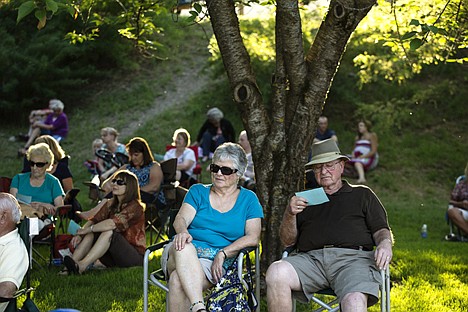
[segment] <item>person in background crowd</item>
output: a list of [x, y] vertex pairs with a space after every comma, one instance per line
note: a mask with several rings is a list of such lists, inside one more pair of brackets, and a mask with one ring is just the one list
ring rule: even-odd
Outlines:
[[379, 158], [378, 151], [378, 139], [377, 134], [371, 131], [371, 122], [364, 120], [360, 120], [358, 123], [357, 135], [355, 139], [355, 145], [349, 162], [347, 162], [345, 170], [345, 176], [349, 176], [353, 177], [357, 172], [358, 178], [357, 183], [366, 183], [365, 172], [373, 169], [377, 166]]
[[[49, 135], [42, 135], [35, 139], [35, 144], [44, 143], [48, 145], [54, 156], [54, 160], [53, 164], [49, 168], [47, 172], [53, 175], [58, 178], [65, 193], [73, 189], [73, 176], [70, 170], [69, 166], [69, 162], [70, 156], [67, 155], [60, 145], [59, 142]], [[31, 168], [27, 159], [28, 158], [24, 158], [23, 168], [22, 173], [30, 172]]]
[[53, 99], [49, 101], [49, 108], [51, 111], [44, 120], [39, 119], [33, 122], [31, 126], [32, 131], [30, 131], [28, 140], [23, 148], [18, 151], [19, 155], [24, 155], [29, 147], [39, 135], [49, 134], [50, 135], [59, 142], [66, 138], [69, 130], [68, 125], [68, 119], [66, 115], [63, 111], [64, 110], [64, 106], [63, 102], [57, 99]]
[[240, 185], [252, 190], [255, 191], [256, 182], [255, 181], [254, 162], [253, 164], [252, 153], [250, 143], [248, 139], [246, 129], [240, 132], [238, 141], [239, 145], [243, 148], [246, 153], [247, 159], [247, 166], [245, 171], [243, 175], [240, 179]]
[[143, 265], [143, 257], [146, 247], [144, 204], [140, 200], [140, 192], [137, 177], [132, 173], [126, 170], [119, 170], [111, 176], [112, 192], [113, 196], [100, 209], [77, 233], [73, 238], [71, 242], [76, 248], [72, 256], [64, 256], [64, 263], [69, 274], [82, 274], [97, 260], [107, 267], [130, 267]]
[[[453, 190], [450, 198], [448, 212], [447, 210], [448, 217], [461, 231], [462, 236], [468, 235], [468, 162], [464, 171], [465, 178], [459, 181]], [[463, 237], [459, 237], [453, 233], [452, 235], [448, 235], [444, 238], [449, 241], [456, 241], [463, 240]]]
[[[106, 150], [114, 155], [117, 153], [121, 153], [127, 155], [126, 148], [124, 144], [118, 142], [118, 136], [119, 134], [115, 128], [110, 127], [106, 127], [101, 129], [101, 138], [103, 142], [101, 149]], [[103, 159], [99, 159], [98, 166], [100, 173], [100, 177], [101, 183], [114, 173], [118, 168], [112, 162], [108, 161], [104, 161]]]
[[225, 142], [234, 142], [235, 138], [235, 132], [233, 127], [230, 121], [224, 118], [223, 112], [219, 108], [214, 107], [207, 111], [206, 115], [207, 119], [200, 129], [198, 134], [197, 139], [194, 145], [201, 146], [202, 150], [202, 162], [206, 162], [210, 156], [210, 153], [214, 152], [216, 148], [220, 145]]
[[[10, 193], [17, 198], [29, 199], [25, 206], [21, 209], [31, 208], [31, 214], [26, 214], [23, 212], [26, 216], [34, 216], [34, 212], [40, 216], [47, 215], [54, 215], [57, 207], [64, 205], [64, 192], [59, 180], [47, 171], [54, 162], [54, 156], [47, 143], [40, 143], [31, 146], [28, 150], [26, 155], [32, 172], [20, 173], [13, 177], [10, 188]], [[44, 225], [40, 223], [40, 229]]]
[[176, 147], [168, 150], [164, 156], [164, 160], [175, 158], [177, 159], [177, 163], [176, 180], [186, 185], [190, 186], [196, 182], [196, 180], [193, 176], [193, 170], [196, 164], [195, 154], [193, 150], [187, 147], [190, 145], [190, 135], [188, 131], [183, 128], [179, 128], [174, 132], [173, 137], [173, 141], [172, 146]]
[[338, 142], [338, 139], [336, 134], [335, 131], [328, 128], [328, 118], [324, 116], [320, 116], [318, 120], [318, 125], [313, 142], [316, 143], [316, 142], [328, 139], [332, 139], [336, 142]]

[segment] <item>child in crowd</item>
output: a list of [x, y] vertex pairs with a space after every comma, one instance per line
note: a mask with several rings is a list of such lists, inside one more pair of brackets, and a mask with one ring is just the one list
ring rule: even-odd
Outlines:
[[87, 168], [90, 173], [94, 176], [95, 175], [99, 175], [98, 158], [96, 155], [96, 151], [102, 148], [103, 143], [103, 139], [97, 138], [92, 143], [92, 153], [93, 157], [85, 161], [84, 164]]

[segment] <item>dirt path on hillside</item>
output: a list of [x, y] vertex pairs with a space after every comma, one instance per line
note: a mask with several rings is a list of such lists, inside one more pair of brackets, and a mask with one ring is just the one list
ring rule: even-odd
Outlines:
[[204, 67], [209, 56], [207, 49], [203, 49], [203, 51], [198, 51], [192, 55], [191, 59], [178, 59], [177, 61], [182, 63], [182, 68], [185, 68], [184, 72], [174, 75], [174, 80], [172, 83], [174, 87], [169, 90], [165, 90], [163, 95], [159, 96], [154, 99], [152, 107], [143, 114], [141, 114], [132, 122], [122, 129], [120, 131], [120, 137], [132, 137], [134, 133], [139, 126], [144, 124], [151, 119], [157, 114], [170, 107], [174, 107], [178, 105], [182, 104], [186, 101], [193, 95], [201, 90], [203, 90], [210, 80], [208, 71]]

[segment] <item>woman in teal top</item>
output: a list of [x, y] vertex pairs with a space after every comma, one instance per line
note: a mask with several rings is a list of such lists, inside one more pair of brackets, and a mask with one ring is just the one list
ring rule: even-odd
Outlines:
[[31, 168], [31, 172], [18, 174], [13, 178], [10, 188], [10, 193], [19, 199], [30, 201], [31, 207], [41, 213], [53, 215], [57, 207], [64, 205], [63, 199], [64, 193], [59, 180], [52, 175], [46, 172], [49, 167], [53, 164], [54, 157], [48, 145], [44, 143], [39, 143], [30, 147], [27, 152], [27, 158]]
[[246, 154], [240, 145], [232, 143], [226, 143], [216, 148], [210, 168], [212, 181], [211, 185], [196, 184], [191, 187], [173, 224], [176, 232], [172, 243], [166, 247], [162, 257], [163, 267], [169, 277], [169, 285], [168, 303], [169, 311], [178, 311], [180, 308], [193, 311], [206, 311], [203, 299], [203, 291], [217, 283], [225, 272], [226, 266], [233, 262], [240, 250], [247, 247], [256, 246], [259, 242], [261, 231], [261, 220], [263, 216], [263, 211], [256, 195], [251, 191], [238, 186], [238, 180], [244, 173], [247, 163]]

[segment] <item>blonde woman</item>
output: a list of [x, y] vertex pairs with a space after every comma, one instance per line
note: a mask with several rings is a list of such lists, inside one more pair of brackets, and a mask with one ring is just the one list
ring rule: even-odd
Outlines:
[[[196, 161], [195, 154], [193, 150], [187, 147], [190, 145], [190, 135], [188, 131], [183, 128], [179, 128], [174, 132], [173, 137], [173, 141], [172, 146], [176, 147], [169, 149], [164, 156], [164, 160], [176, 158], [177, 159], [177, 163], [176, 180], [180, 181], [181, 183], [186, 181], [195, 180], [192, 176], [193, 175], [193, 171], [196, 165]], [[187, 183], [188, 186], [194, 183]]]
[[[35, 140], [35, 144], [44, 143], [48, 145], [50, 149], [54, 156], [54, 162], [49, 168], [47, 172], [58, 178], [63, 188], [64, 192], [67, 192], [73, 188], [73, 177], [69, 167], [69, 157], [62, 148], [57, 140], [55, 140], [52, 136], [48, 135], [42, 135]], [[27, 159], [28, 158], [24, 158], [23, 170], [22, 171], [23, 173], [31, 171], [31, 168]]]
[[40, 143], [31, 146], [28, 150], [26, 155], [32, 172], [21, 173], [14, 176], [10, 188], [10, 193], [17, 198], [25, 198], [29, 199], [31, 207], [40, 214], [47, 214], [51, 215], [55, 214], [56, 208], [64, 204], [63, 198], [64, 194], [62, 187], [58, 179], [46, 171], [54, 164], [54, 156], [48, 145], [44, 143]]

